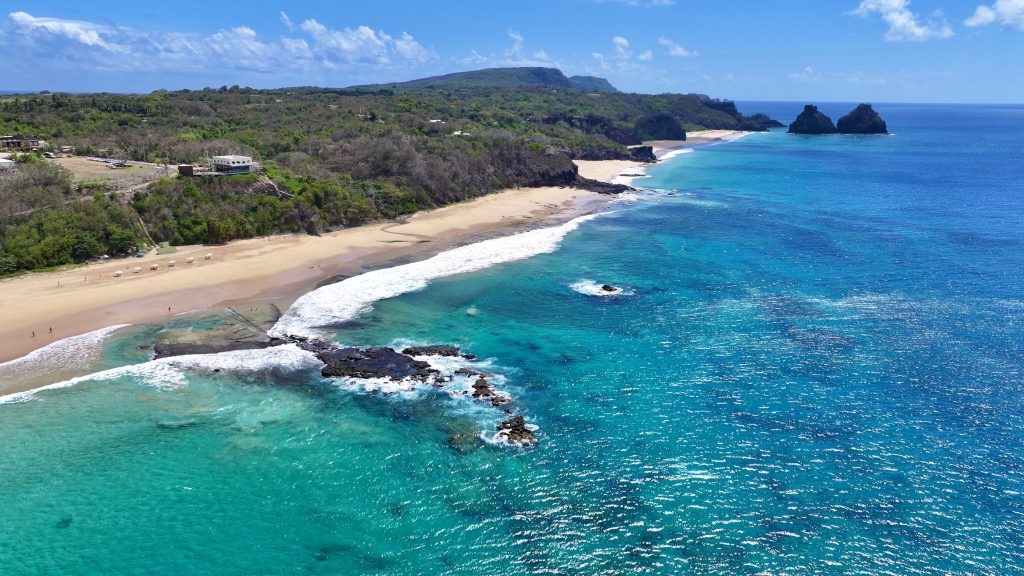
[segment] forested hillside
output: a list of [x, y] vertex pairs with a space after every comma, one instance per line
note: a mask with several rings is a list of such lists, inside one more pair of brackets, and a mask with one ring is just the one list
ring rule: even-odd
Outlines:
[[456, 202], [511, 186], [572, 185], [576, 177], [571, 159], [630, 158], [626, 146], [650, 139], [684, 139], [686, 128], [765, 129], [768, 117], [743, 117], [732, 104], [697, 95], [647, 95], [592, 91], [603, 79], [579, 78], [588, 91], [544, 84], [546, 78], [559, 85], [566, 76], [548, 69], [515, 69], [508, 71], [481, 71], [491, 85], [480, 85], [480, 72], [400, 85], [335, 89], [303, 88], [256, 90], [236, 86], [134, 95], [98, 94], [43, 94], [0, 96], [0, 133], [46, 138], [52, 146], [75, 146], [78, 155], [102, 155], [157, 163], [204, 162], [213, 155], [236, 153], [255, 157], [266, 165], [267, 176], [237, 176], [226, 178], [168, 178], [128, 194], [104, 186], [103, 182], [77, 182], [42, 159], [22, 158], [22, 169], [0, 176], [0, 273], [83, 261], [105, 253], [124, 253], [148, 240], [138, 222], [141, 218], [153, 241], [214, 243], [279, 232], [318, 232]]

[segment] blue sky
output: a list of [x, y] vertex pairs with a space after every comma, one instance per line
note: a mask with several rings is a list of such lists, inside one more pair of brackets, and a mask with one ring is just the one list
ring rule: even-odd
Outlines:
[[340, 86], [408, 79], [482, 67], [536, 65], [559, 67], [568, 74], [599, 74], [623, 90], [642, 92], [699, 92], [741, 100], [920, 102], [1024, 102], [1024, 0], [710, 0], [328, 1], [286, 2], [279, 0], [220, 1], [177, 0], [171, 3], [62, 0], [2, 0], [0, 12], [0, 90], [107, 91], [131, 92], [239, 84], [257, 87], [309, 85]]

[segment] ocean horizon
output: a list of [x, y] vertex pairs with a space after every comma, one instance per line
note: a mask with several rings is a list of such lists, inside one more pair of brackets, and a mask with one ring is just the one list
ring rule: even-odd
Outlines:
[[[151, 360], [155, 340], [166, 330], [202, 331], [227, 321], [218, 312], [92, 333], [0, 366], [11, 374], [58, 366], [89, 374], [0, 402], [0, 572], [7, 574], [632, 574], [1024, 574], [1024, 423], [1024, 165], [1021, 161], [1024, 105], [874, 104], [891, 136], [796, 136], [778, 130], [696, 147], [651, 167], [603, 211], [553, 226], [458, 247], [425, 260], [375, 271], [309, 291], [287, 311], [270, 334], [313, 336], [352, 346], [456, 345], [477, 359], [424, 356], [450, 383], [322, 377], [318, 359], [296, 346]], [[496, 436], [506, 411], [471, 397], [473, 378], [459, 368], [484, 372], [538, 436], [535, 447], [509, 447]], [[742, 112], [763, 112], [788, 123], [803, 104], [738, 102]], [[836, 119], [852, 105], [821, 102], [820, 110]]]

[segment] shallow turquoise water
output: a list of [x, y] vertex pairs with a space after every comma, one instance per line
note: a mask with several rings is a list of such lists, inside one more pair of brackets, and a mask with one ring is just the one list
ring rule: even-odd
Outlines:
[[[897, 136], [885, 138], [803, 138], [774, 133], [701, 149], [654, 168], [639, 184], [675, 192], [643, 195], [569, 234], [557, 252], [432, 282], [427, 289], [386, 300], [333, 334], [348, 344], [454, 343], [486, 359], [541, 437], [536, 450], [503, 448], [471, 440], [501, 419], [501, 414], [435, 389], [388, 396], [320, 379], [317, 369], [185, 370], [186, 383], [149, 372], [40, 393], [32, 400], [0, 407], [0, 574], [628, 574], [1024, 574], [1024, 426], [1021, 421], [1024, 392], [1024, 202], [1020, 108], [878, 106]], [[154, 328], [143, 327], [111, 337], [96, 370], [140, 362]], [[571, 289], [581, 279], [624, 286], [623, 295], [597, 298]]]

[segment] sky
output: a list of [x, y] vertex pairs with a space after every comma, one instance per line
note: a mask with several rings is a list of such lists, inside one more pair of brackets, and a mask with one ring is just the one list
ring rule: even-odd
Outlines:
[[1024, 0], [377, 0], [373, 1], [179, 0], [169, 3], [103, 0], [0, 0], [0, 91], [138, 92], [238, 85], [259, 88], [312, 85], [334, 87], [406, 80], [458, 71], [507, 66], [549, 66], [575, 74], [605, 76], [620, 90], [645, 93], [696, 92], [734, 100], [1024, 103]]

